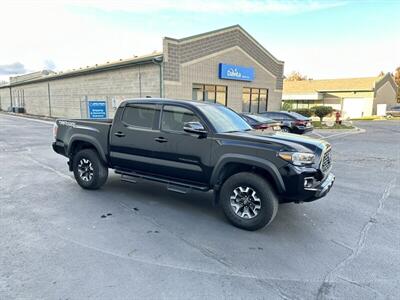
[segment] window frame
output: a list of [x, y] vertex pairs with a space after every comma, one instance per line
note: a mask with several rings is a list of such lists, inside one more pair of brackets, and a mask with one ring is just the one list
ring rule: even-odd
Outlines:
[[[228, 105], [228, 86], [224, 85], [216, 84], [209, 84], [197, 83], [193, 83], [192, 86], [192, 98], [193, 98], [193, 90], [195, 86], [200, 87], [201, 85], [202, 89], [202, 100], [193, 99], [191, 99], [195, 101], [211, 102], [213, 101], [206, 100], [208, 101], [205, 100], [206, 86], [209, 86], [214, 88], [215, 99], [214, 99], [213, 103], [217, 103], [226, 106]], [[225, 89], [225, 99], [224, 104], [217, 102], [218, 87], [224, 87]]]

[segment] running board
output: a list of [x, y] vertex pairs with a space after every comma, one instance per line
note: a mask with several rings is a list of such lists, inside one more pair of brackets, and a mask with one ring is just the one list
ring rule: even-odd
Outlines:
[[131, 176], [124, 175], [121, 175], [121, 181], [132, 183], [137, 183], [136, 179], [135, 181]]
[[132, 183], [136, 183], [136, 179], [135, 181], [134, 178], [139, 178], [159, 182], [167, 184], [167, 189], [172, 191], [185, 194], [191, 190], [191, 189], [198, 190], [206, 192], [206, 191], [210, 190], [208, 186], [202, 185], [198, 185], [181, 182], [173, 181], [171, 179], [163, 178], [132, 172], [128, 172], [119, 170], [115, 170], [115, 173], [121, 175], [121, 181], [129, 182]]
[[190, 188], [171, 185], [168, 185], [167, 188], [167, 190], [174, 192], [184, 194], [186, 194], [192, 189]]

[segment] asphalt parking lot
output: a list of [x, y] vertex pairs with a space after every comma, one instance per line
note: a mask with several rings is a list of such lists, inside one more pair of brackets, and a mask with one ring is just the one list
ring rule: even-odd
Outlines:
[[226, 221], [220, 209], [213, 207], [211, 194], [193, 193], [187, 196], [166, 191], [164, 185], [146, 182], [131, 184], [120, 182], [119, 177], [112, 172], [107, 184], [100, 191], [87, 191], [80, 188], [67, 170], [66, 159], [51, 150], [52, 124], [0, 114], [0, 299], [86, 299], [188, 298], [311, 299], [397, 299], [400, 290], [400, 121], [378, 121], [357, 123], [364, 131], [339, 132], [318, 130], [316, 134], [325, 137], [333, 144], [335, 184], [328, 196], [312, 203], [281, 205], [276, 219], [268, 228], [254, 232], [243, 231], [232, 226]]

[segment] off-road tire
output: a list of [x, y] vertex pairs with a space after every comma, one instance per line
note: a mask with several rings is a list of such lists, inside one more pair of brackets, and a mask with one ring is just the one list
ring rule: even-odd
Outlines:
[[[223, 210], [227, 218], [234, 226], [251, 231], [257, 230], [271, 223], [275, 217], [278, 210], [279, 201], [273, 188], [269, 182], [262, 177], [256, 174], [248, 172], [242, 172], [233, 175], [226, 180], [222, 186], [220, 193], [220, 202]], [[231, 203], [231, 197], [233, 197], [235, 190], [240, 187], [248, 187], [256, 193], [258, 200], [261, 204], [261, 208], [258, 210], [258, 214], [250, 218], [245, 218], [238, 215]]]
[[[83, 149], [76, 153], [73, 158], [73, 168], [74, 176], [77, 182], [81, 187], [85, 189], [89, 189], [93, 190], [98, 189], [105, 183], [108, 177], [108, 168], [101, 160], [98, 154], [95, 150], [91, 149]], [[81, 175], [83, 171], [79, 172], [80, 166], [83, 162], [90, 166], [91, 176], [87, 175], [86, 177]]]

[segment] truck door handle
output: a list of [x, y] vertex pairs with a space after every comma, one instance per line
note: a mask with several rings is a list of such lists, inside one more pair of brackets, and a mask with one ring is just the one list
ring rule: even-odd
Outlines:
[[162, 137], [158, 137], [154, 139], [156, 141], [160, 143], [164, 143], [169, 141], [165, 138], [163, 137]]
[[119, 132], [114, 133], [115, 136], [119, 137], [123, 137], [126, 135], [124, 133], [119, 131]]

